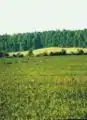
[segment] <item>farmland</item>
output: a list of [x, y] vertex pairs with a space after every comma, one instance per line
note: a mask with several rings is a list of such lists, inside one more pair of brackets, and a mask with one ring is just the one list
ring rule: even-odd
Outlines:
[[40, 120], [67, 119], [83, 119], [87, 118], [87, 57], [86, 55], [76, 56], [71, 55], [73, 56], [52, 56], [34, 57], [14, 58], [1, 58], [0, 61], [0, 119], [3, 120]]
[[[55, 52], [53, 53], [58, 52], [60, 52], [63, 48], [65, 50], [67, 54], [71, 54], [73, 51], [73, 53], [77, 53], [78, 49], [81, 50], [83, 50], [85, 54], [86, 52], [87, 54], [87, 48], [82, 48], [72, 47], [66, 48], [62, 47], [64, 48], [60, 47], [47, 47], [49, 48], [44, 48], [33, 50], [34, 57], [35, 56], [36, 56], [40, 54], [43, 54], [44, 52], [48, 54], [52, 53], [50, 52]], [[25, 57], [28, 53], [28, 51], [20, 51], [16, 52], [9, 52], [9, 55], [12, 56], [14, 54], [20, 53], [24, 55]]]

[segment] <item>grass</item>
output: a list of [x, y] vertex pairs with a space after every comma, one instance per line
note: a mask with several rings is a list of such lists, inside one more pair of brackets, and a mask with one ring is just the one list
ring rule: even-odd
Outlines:
[[45, 57], [34, 57], [26, 58], [28, 57], [20, 58], [4, 58], [0, 59], [0, 119], [3, 120], [41, 120], [68, 119], [83, 119], [87, 118], [87, 56], [59, 56], [53, 57], [49, 56]]

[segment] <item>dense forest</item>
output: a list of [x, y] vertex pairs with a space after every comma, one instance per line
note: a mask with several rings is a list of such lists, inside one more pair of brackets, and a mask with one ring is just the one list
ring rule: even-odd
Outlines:
[[24, 50], [35, 49], [49, 47], [82, 47], [86, 48], [87, 46], [87, 29], [83, 29], [85, 30], [61, 30], [63, 31], [58, 30], [46, 31], [40, 32], [26, 33], [22, 33], [10, 35], [6, 34], [2, 35], [0, 35], [0, 51], [4, 51], [8, 52], [13, 51], [22, 51]]

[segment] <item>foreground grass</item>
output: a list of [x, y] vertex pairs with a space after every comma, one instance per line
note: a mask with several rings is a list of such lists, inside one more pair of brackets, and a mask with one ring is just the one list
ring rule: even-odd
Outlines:
[[0, 119], [3, 120], [40, 120], [47, 119], [45, 120], [54, 119], [67, 119], [71, 118], [72, 119], [80, 119], [78, 118], [83, 119], [87, 118], [87, 56], [62, 56], [52, 57], [48, 56], [50, 57], [42, 57], [20, 58], [14, 58], [16, 59], [8, 58], [4, 58], [0, 60]]

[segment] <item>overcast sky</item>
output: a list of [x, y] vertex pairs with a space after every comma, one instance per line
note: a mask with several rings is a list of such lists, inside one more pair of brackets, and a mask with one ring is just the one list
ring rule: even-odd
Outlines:
[[30, 32], [47, 30], [64, 29], [82, 29], [87, 28], [87, 0], [0, 0], [0, 34], [8, 33], [9, 34], [17, 33], [22, 32]]

